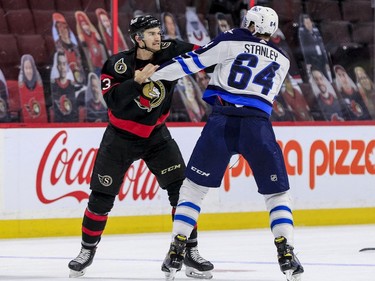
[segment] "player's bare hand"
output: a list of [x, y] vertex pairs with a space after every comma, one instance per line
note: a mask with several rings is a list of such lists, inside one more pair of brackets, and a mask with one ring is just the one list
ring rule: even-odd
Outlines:
[[158, 69], [159, 65], [154, 65], [149, 63], [141, 70], [136, 70], [135, 72], [134, 81], [140, 84], [147, 82], [148, 78]]

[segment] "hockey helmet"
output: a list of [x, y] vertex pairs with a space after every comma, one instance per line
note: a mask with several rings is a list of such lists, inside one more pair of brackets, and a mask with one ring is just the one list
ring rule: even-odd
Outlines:
[[130, 23], [129, 34], [133, 41], [136, 34], [137, 35], [142, 36], [144, 30], [156, 27], [161, 27], [161, 25], [160, 21], [156, 18], [150, 15], [146, 15], [144, 16], [138, 16], [132, 19]]
[[278, 16], [277, 14], [272, 8], [260, 6], [253, 6], [247, 13], [245, 17], [245, 21], [244, 25], [246, 28], [249, 27], [251, 22], [255, 23], [254, 24], [255, 30], [253, 34], [267, 34], [272, 35], [278, 28]]

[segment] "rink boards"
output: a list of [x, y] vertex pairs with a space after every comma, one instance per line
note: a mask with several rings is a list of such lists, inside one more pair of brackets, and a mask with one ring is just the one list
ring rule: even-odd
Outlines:
[[[52, 125], [48, 128], [29, 127], [21, 128], [12, 127], [0, 129], [0, 231], [0, 238], [79, 235], [82, 215], [87, 203], [91, 173], [98, 146], [105, 128], [99, 125], [91, 127], [66, 127]], [[275, 126], [276, 137], [283, 151], [288, 172], [294, 204], [295, 224], [306, 225], [366, 224], [375, 222], [375, 123], [335, 125], [319, 124], [314, 124]], [[217, 229], [238, 229], [268, 227], [268, 215], [265, 211], [264, 200], [257, 190], [251, 170], [242, 157], [234, 156], [229, 164], [220, 189], [211, 190], [204, 203], [200, 220], [200, 229], [212, 230]], [[129, 170], [124, 179], [124, 183], [109, 219], [106, 233], [131, 233], [169, 231], [171, 227], [169, 203], [166, 192], [160, 189], [155, 179], [142, 161], [137, 161]], [[202, 125], [182, 126], [173, 126], [170, 131], [179, 145], [186, 162], [202, 129]]]

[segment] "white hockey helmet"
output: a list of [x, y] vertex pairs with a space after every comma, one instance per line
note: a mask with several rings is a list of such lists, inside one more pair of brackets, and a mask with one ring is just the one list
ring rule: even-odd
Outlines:
[[260, 6], [255, 6], [248, 10], [245, 19], [244, 25], [247, 29], [252, 21], [254, 24], [255, 30], [253, 34], [268, 34], [272, 35], [278, 28], [278, 16], [277, 14], [272, 8]]

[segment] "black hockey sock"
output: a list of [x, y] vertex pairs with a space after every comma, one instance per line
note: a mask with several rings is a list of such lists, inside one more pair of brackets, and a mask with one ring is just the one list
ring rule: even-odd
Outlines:
[[192, 231], [190, 237], [189, 237], [187, 242], [186, 247], [196, 247], [198, 243], [197, 238], [198, 234], [197, 233], [197, 224]]
[[96, 247], [100, 240], [106, 224], [108, 217], [108, 215], [95, 214], [88, 209], [85, 210], [83, 221], [82, 224], [82, 245], [83, 247], [88, 249]]

